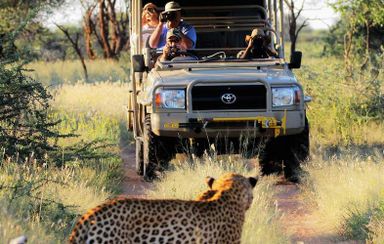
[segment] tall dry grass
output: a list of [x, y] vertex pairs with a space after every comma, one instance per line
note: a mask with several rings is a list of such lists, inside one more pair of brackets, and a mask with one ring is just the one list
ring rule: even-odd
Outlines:
[[111, 117], [119, 119], [124, 119], [126, 114], [125, 106], [127, 105], [128, 99], [128, 84], [126, 83], [105, 81], [91, 84], [80, 82], [73, 84], [66, 84], [59, 87], [59, 88], [52, 91], [54, 97], [52, 104], [53, 109], [70, 113], [89, 113], [90, 115], [99, 114], [107, 117]]
[[[50, 86], [55, 86], [63, 84], [74, 84], [85, 79], [80, 61], [76, 60], [67, 60], [65, 61], [58, 61], [49, 63], [41, 61], [34, 62], [27, 65], [27, 69], [34, 70], [28, 74], [45, 85]], [[129, 77], [127, 70], [129, 70], [129, 63], [124, 61], [119, 62], [111, 60], [96, 60], [92, 61], [86, 61], [86, 64], [90, 83], [110, 81], [111, 82], [127, 82]]]
[[37, 164], [23, 165], [19, 165], [11, 161], [6, 161], [0, 162], [0, 181], [2, 188], [0, 192], [0, 243], [7, 243], [12, 239], [18, 236], [23, 235], [27, 236], [29, 243], [65, 243], [78, 214], [82, 214], [88, 209], [98, 204], [114, 194], [113, 190], [118, 181], [112, 174], [119, 168], [119, 162], [110, 158], [108, 161], [98, 161], [95, 167], [85, 167], [75, 164], [62, 168], [43, 166]]
[[303, 191], [310, 200], [316, 210], [314, 218], [318, 220], [318, 227], [344, 238], [366, 240], [373, 243], [381, 243], [383, 236], [383, 230], [384, 217], [373, 214], [377, 211], [378, 205], [384, 198], [383, 194], [384, 182], [382, 175], [384, 168], [384, 122], [380, 119], [381, 114], [372, 114], [368, 108], [373, 105], [372, 94], [384, 94], [384, 75], [382, 71], [373, 85], [373, 78], [369, 71], [357, 69], [352, 78], [347, 78], [341, 58], [321, 56], [321, 43], [314, 43], [310, 45], [300, 45], [304, 52], [303, 67], [295, 72], [298, 78], [303, 84], [306, 92], [313, 97], [313, 101], [308, 105], [308, 115], [311, 127], [311, 147], [312, 159], [306, 168], [307, 173], [306, 182], [302, 187]]
[[104, 139], [108, 142], [118, 145], [123, 137], [126, 141], [130, 136], [125, 127], [126, 108], [128, 97], [128, 84], [116, 82], [115, 83], [109, 82], [89, 84], [80, 82], [72, 85], [67, 83], [52, 91], [54, 98], [51, 104], [52, 108], [51, 116], [62, 121], [57, 128], [64, 134], [74, 133], [79, 135], [79, 137], [73, 138], [67, 138], [61, 141], [62, 145], [67, 145], [82, 140], [87, 141], [100, 139]]
[[[315, 209], [313, 218], [317, 220], [318, 227], [326, 232], [338, 235], [345, 235], [349, 228], [364, 228], [361, 222], [358, 221], [349, 227], [345, 226], [356, 213], [365, 213], [377, 207], [379, 203], [384, 200], [384, 179], [383, 175], [384, 169], [384, 161], [383, 152], [377, 151], [376, 155], [371, 156], [367, 158], [362, 158], [351, 151], [342, 157], [324, 158], [315, 155], [311, 162], [306, 165], [305, 169], [308, 174], [305, 182], [301, 187], [310, 204], [312, 204], [312, 209]], [[384, 224], [384, 217], [379, 221]]]

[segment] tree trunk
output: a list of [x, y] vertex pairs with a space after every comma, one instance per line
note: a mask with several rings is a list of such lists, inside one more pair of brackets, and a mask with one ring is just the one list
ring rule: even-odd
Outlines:
[[96, 57], [92, 47], [92, 35], [94, 32], [94, 22], [93, 24], [92, 17], [93, 11], [96, 6], [96, 5], [89, 7], [86, 11], [84, 17], [84, 21], [83, 25], [84, 29], [84, 36], [86, 51], [89, 59], [94, 60]]
[[107, 1], [108, 9], [108, 14], [110, 22], [112, 28], [111, 35], [111, 49], [114, 54], [118, 54], [119, 50], [120, 50], [121, 40], [121, 34], [119, 25], [116, 17], [115, 6], [115, 1], [109, 0], [105, 0]]
[[104, 0], [98, 0], [99, 13], [98, 14], [99, 27], [100, 37], [102, 42], [104, 54], [104, 58], [113, 58], [113, 54], [109, 43], [108, 22], [108, 17], [106, 13], [106, 8]]
[[291, 43], [291, 47], [290, 48], [291, 54], [295, 52], [296, 50], [296, 43], [300, 32], [306, 25], [307, 27], [307, 20], [306, 18], [300, 26], [299, 24], [299, 29], [297, 24], [299, 17], [301, 13], [304, 8], [304, 4], [305, 0], [302, 3], [301, 7], [297, 10], [295, 10], [294, 0], [284, 0], [289, 10], [289, 35]]

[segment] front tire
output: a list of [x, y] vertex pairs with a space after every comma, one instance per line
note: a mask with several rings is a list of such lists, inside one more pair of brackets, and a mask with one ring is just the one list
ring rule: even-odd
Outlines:
[[[259, 155], [259, 160], [262, 174], [267, 175], [275, 173], [281, 173], [284, 171], [285, 178], [288, 180], [295, 183], [299, 182], [301, 171], [302, 173], [301, 164], [309, 159], [309, 124], [307, 118], [305, 118], [305, 126], [303, 131], [297, 135], [293, 135], [274, 138], [270, 138], [266, 143], [264, 147], [261, 151]], [[284, 162], [284, 168], [281, 166]]]
[[150, 115], [146, 115], [144, 123], [143, 142], [143, 175], [145, 179], [153, 179], [155, 176], [155, 172], [158, 165], [157, 159], [155, 154], [156, 150], [156, 136], [152, 133], [151, 128], [151, 126]]
[[296, 135], [291, 135], [288, 139], [289, 147], [289, 151], [285, 160], [285, 164], [284, 171], [285, 177], [292, 182], [298, 183], [302, 172], [301, 164], [309, 160], [309, 151], [310, 147], [309, 136], [309, 124], [307, 118], [305, 118], [305, 125], [304, 130], [300, 133]]
[[143, 143], [142, 141], [137, 139], [136, 142], [136, 166], [136, 171], [138, 175], [143, 176], [144, 174], [144, 168], [143, 151]]
[[152, 132], [151, 127], [151, 121], [150, 114], [147, 114], [145, 118], [144, 125], [143, 140], [144, 138], [143, 147], [143, 175], [145, 179], [150, 180], [154, 179], [156, 176], [156, 172], [164, 170], [168, 168], [168, 164], [175, 154], [175, 144], [172, 139], [157, 136]]

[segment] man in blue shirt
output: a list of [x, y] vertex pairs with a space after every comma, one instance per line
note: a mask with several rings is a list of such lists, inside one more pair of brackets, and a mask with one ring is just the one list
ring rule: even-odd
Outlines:
[[181, 46], [185, 49], [190, 49], [195, 48], [196, 42], [196, 33], [195, 28], [181, 20], [181, 9], [180, 5], [176, 2], [169, 2], [165, 5], [165, 9], [160, 15], [160, 21], [156, 28], [152, 34], [149, 40], [149, 44], [151, 48], [163, 48], [166, 44], [166, 36], [169, 29], [175, 29], [179, 30], [181, 39]]

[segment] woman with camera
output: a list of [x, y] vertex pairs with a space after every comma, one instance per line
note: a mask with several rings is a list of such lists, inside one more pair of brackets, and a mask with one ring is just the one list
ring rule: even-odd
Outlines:
[[160, 20], [157, 26], [151, 36], [149, 40], [149, 46], [152, 48], [163, 48], [166, 44], [167, 40], [166, 36], [169, 29], [175, 29], [179, 30], [181, 40], [180, 45], [185, 49], [190, 49], [195, 47], [196, 43], [196, 33], [195, 28], [181, 20], [181, 9], [180, 5], [176, 2], [168, 2], [165, 6], [165, 10], [160, 14], [159, 19]]
[[142, 16], [142, 37], [143, 47], [147, 47], [149, 38], [159, 23], [159, 13], [158, 9], [156, 5], [152, 3], [148, 3], [143, 7]]

